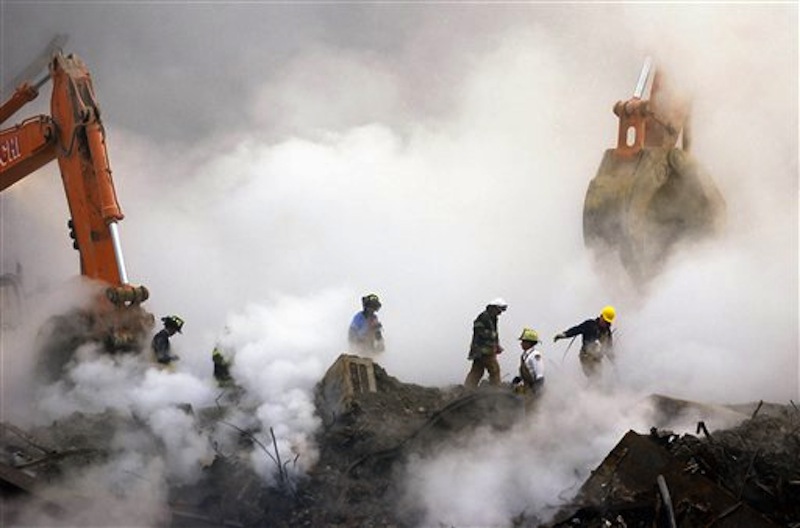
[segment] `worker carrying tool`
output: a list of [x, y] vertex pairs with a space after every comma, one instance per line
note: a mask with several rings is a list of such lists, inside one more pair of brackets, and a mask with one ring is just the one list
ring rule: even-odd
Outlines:
[[507, 302], [501, 298], [497, 298], [488, 303], [484, 311], [479, 314], [473, 323], [473, 334], [468, 359], [472, 361], [472, 366], [465, 380], [465, 387], [476, 389], [485, 371], [488, 371], [490, 385], [500, 385], [500, 367], [496, 356], [504, 351], [500, 344], [497, 324], [499, 315], [507, 309]]
[[161, 318], [164, 328], [154, 335], [151, 343], [151, 347], [155, 355], [156, 359], [159, 363], [167, 365], [179, 359], [179, 357], [171, 353], [171, 349], [170, 338], [176, 333], [182, 333], [182, 328], [185, 322], [181, 318], [175, 315], [172, 315]]
[[614, 358], [613, 351], [612, 331], [611, 327], [617, 315], [613, 306], [608, 305], [603, 308], [599, 316], [594, 319], [589, 319], [569, 329], [554, 336], [554, 343], [561, 339], [574, 337], [578, 335], [582, 335], [582, 344], [579, 357], [583, 372], [589, 379], [599, 374], [602, 358], [606, 357], [612, 362]]
[[383, 337], [382, 325], [377, 316], [377, 313], [380, 309], [382, 305], [379, 298], [376, 294], [369, 294], [361, 298], [362, 304], [362, 310], [356, 313], [353, 318], [349, 327], [348, 338], [352, 352], [369, 354], [379, 352], [383, 352], [385, 348]]
[[541, 352], [535, 348], [539, 341], [539, 337], [537, 332], [530, 328], [524, 328], [519, 338], [522, 351], [520, 359], [519, 375], [512, 380], [512, 384], [521, 392], [526, 395], [534, 395], [540, 392], [544, 383], [544, 361]]

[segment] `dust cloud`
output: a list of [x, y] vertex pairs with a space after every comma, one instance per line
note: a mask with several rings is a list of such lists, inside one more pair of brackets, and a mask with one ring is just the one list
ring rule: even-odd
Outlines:
[[[210, 351], [219, 344], [234, 356], [234, 373], [258, 408], [254, 420], [274, 429], [288, 458], [301, 451], [301, 471], [315, 462], [312, 386], [346, 345], [346, 327], [365, 292], [380, 294], [387, 349], [376, 361], [402, 381], [441, 386], [463, 382], [472, 320], [492, 297], [503, 296], [511, 307], [500, 319], [502, 373], [507, 380], [516, 373], [519, 330], [530, 325], [544, 337], [548, 389], [540, 415], [505, 438], [483, 431], [452, 449], [409, 465], [409, 501], [427, 510], [427, 523], [502, 525], [526, 507], [544, 516], [629, 428], [647, 428], [650, 411], [637, 405], [645, 395], [656, 392], [721, 404], [762, 399], [781, 402], [798, 397], [797, 14], [796, 5], [533, 5], [340, 7], [329, 20], [280, 6], [272, 23], [315, 20], [263, 57], [249, 24], [224, 26], [247, 9], [226, 10], [219, 27], [251, 40], [249, 47], [219, 39], [221, 49], [247, 48], [248, 72], [231, 77], [248, 83], [232, 99], [217, 78], [210, 89], [168, 95], [177, 111], [157, 103], [150, 126], [141, 125], [148, 101], [108, 94], [131, 73], [113, 68], [105, 50], [93, 66], [95, 38], [81, 35], [74, 11], [66, 18], [78, 52], [95, 72], [96, 92], [103, 105], [116, 186], [126, 218], [120, 226], [131, 280], [150, 288], [149, 309], [158, 316], [175, 313], [186, 319], [184, 333], [172, 339], [180, 361], [174, 374], [143, 370], [91, 354], [70, 372], [71, 386], [56, 386], [36, 407], [49, 418], [77, 409], [121, 408], [147, 416], [147, 427], [165, 440], [166, 457], [139, 462], [164, 478], [191, 479], [209, 444], [189, 427], [170, 432], [165, 423], [182, 424], [176, 403], [213, 404]], [[581, 229], [582, 198], [606, 148], [614, 147], [617, 123], [610, 106], [631, 96], [642, 60], [651, 54], [693, 98], [693, 152], [719, 185], [729, 207], [728, 230], [721, 238], [683, 248], [643, 296], [635, 293], [620, 269], [600, 269], [583, 248]], [[56, 295], [78, 266], [63, 227], [66, 211], [55, 168], [51, 167], [5, 191], [1, 199], [3, 272], [22, 262], [28, 293]], [[573, 349], [551, 343], [552, 335], [595, 315], [605, 303], [617, 307], [617, 363], [600, 390], [585, 387]], [[3, 330], [3, 414], [13, 416], [18, 386], [10, 380], [31, 339], [14, 339]], [[181, 57], [189, 43], [172, 34], [145, 58]], [[181, 61], [151, 73], [181, 84]], [[130, 20], [148, 31], [162, 30], [135, 9]], [[360, 40], [352, 34], [367, 19], [377, 26]], [[197, 82], [201, 69], [186, 60], [187, 77]], [[269, 480], [273, 469], [261, 458], [253, 462]], [[142, 89], [155, 102], [169, 87]], [[203, 18], [203, 10], [186, 8], [187, 19]], [[255, 5], [250, 14], [269, 15], [270, 6]], [[185, 115], [183, 134], [168, 134]], [[224, 72], [241, 65], [233, 52]], [[253, 68], [253, 57], [263, 59], [264, 68]], [[375, 28], [387, 28], [390, 45]], [[150, 73], [133, 72], [138, 84]], [[366, 17], [348, 18], [348, 8]]]

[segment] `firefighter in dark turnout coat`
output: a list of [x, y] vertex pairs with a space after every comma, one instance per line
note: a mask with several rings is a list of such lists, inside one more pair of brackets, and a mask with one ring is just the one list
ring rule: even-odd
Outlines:
[[180, 317], [173, 315], [161, 318], [164, 327], [152, 338], [151, 346], [157, 361], [162, 364], [168, 365], [179, 358], [171, 352], [170, 338], [176, 333], [182, 333], [182, 328], [185, 322]]
[[578, 335], [582, 335], [582, 344], [579, 356], [582, 369], [585, 375], [591, 379], [599, 373], [602, 360], [605, 356], [612, 362], [614, 358], [611, 326], [616, 316], [613, 306], [605, 306], [598, 317], [594, 319], [589, 319], [558, 334], [554, 338], [554, 342], [561, 339], [573, 337]]
[[478, 315], [473, 324], [473, 334], [468, 359], [472, 361], [472, 366], [465, 380], [465, 386], [469, 388], [477, 388], [484, 371], [488, 371], [490, 385], [500, 385], [500, 368], [496, 356], [503, 351], [499, 343], [499, 337], [497, 327], [498, 316], [507, 309], [507, 304], [503, 299], [499, 298], [490, 302], [482, 313]]

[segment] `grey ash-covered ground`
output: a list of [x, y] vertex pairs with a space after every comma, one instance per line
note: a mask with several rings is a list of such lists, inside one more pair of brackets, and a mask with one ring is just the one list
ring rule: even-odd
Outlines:
[[[460, 386], [441, 389], [402, 383], [375, 365], [378, 392], [358, 395], [344, 414], [326, 417], [317, 437], [320, 450], [319, 462], [306, 478], [283, 488], [261, 489], [257, 500], [238, 504], [239, 508], [230, 518], [248, 526], [417, 527], [422, 515], [405, 501], [403, 492], [396, 483], [403, 482], [404, 459], [411, 454], [423, 456], [435, 446], [441, 447], [467, 428], [486, 423], [498, 428], [508, 428], [522, 416], [520, 404], [507, 387], [500, 391], [477, 391], [487, 397], [474, 400]], [[694, 461], [705, 475], [780, 526], [800, 527], [800, 412], [792, 405], [765, 405], [755, 413], [756, 404], [736, 410], [753, 416], [734, 428], [706, 434], [676, 436], [665, 446], [677, 459]], [[543, 527], [539, 520], [522, 516], [509, 520], [509, 525]]]
[[[507, 386], [499, 390], [483, 389], [471, 394], [459, 387], [433, 388], [401, 383], [375, 364], [377, 392], [357, 395], [339, 414], [326, 416], [320, 390], [316, 396], [323, 424], [316, 436], [320, 460], [304, 478], [290, 478], [287, 474], [268, 487], [243, 457], [219, 452], [194, 485], [175, 485], [168, 490], [169, 512], [162, 517], [164, 526], [249, 526], [417, 527], [423, 515], [404, 499], [404, 490], [400, 488], [407, 456], [422, 456], [452, 441], [470, 427], [487, 424], [499, 429], [508, 428], [523, 417], [521, 402]], [[732, 429], [674, 437], [663, 445], [678, 459], [691, 461], [709, 478], [780, 526], [800, 527], [800, 411], [792, 405], [765, 405], [756, 412], [756, 405], [736, 410], [753, 416]], [[107, 462], [116, 432], [141, 429], [134, 419], [106, 413], [99, 415], [76, 414], [45, 427], [30, 430], [30, 438], [66, 454], [36, 468], [39, 475], [50, 484], [69, 486], [69, 482], [59, 480], [79, 468]], [[263, 431], [239, 431], [239, 446], [242, 453], [271, 447], [254, 439], [270, 437]], [[22, 439], [5, 431], [6, 452], [33, 449]], [[196, 412], [199, 428], [221, 419], [213, 413]], [[520, 517], [508, 520], [511, 526], [541, 526], [537, 519]], [[158, 449], [157, 441], [148, 447]]]

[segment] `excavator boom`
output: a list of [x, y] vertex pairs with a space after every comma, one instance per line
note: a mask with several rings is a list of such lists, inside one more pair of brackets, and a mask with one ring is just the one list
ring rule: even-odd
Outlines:
[[4, 190], [31, 173], [52, 161], [56, 158], [55, 127], [51, 119], [45, 116], [39, 116], [28, 120], [10, 129], [0, 131], [0, 191]]
[[115, 285], [123, 284], [122, 262], [117, 260], [110, 225], [123, 219], [112, 180], [99, 108], [95, 96], [89, 73], [82, 61], [74, 56], [68, 58], [56, 54], [51, 64], [51, 76], [53, 81], [52, 112], [59, 124], [57, 138], [59, 149], [58, 161], [72, 218], [74, 234], [81, 256], [81, 270], [83, 275]]
[[152, 325], [153, 317], [138, 306], [149, 297], [146, 287], [129, 285], [117, 225], [124, 217], [117, 199], [107, 152], [105, 133], [90, 74], [82, 60], [76, 56], [56, 52], [51, 57], [48, 76], [34, 85], [26, 82], [19, 86], [9, 100], [0, 107], [0, 123], [6, 121], [26, 104], [38, 96], [39, 88], [49, 80], [53, 81], [49, 114], [31, 117], [12, 127], [0, 131], [0, 192], [54, 160], [58, 163], [71, 218], [68, 223], [73, 245], [79, 252], [81, 275], [106, 285], [105, 298], [98, 301], [97, 311], [92, 315], [93, 336], [103, 340], [110, 349], [132, 346]]

